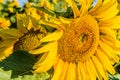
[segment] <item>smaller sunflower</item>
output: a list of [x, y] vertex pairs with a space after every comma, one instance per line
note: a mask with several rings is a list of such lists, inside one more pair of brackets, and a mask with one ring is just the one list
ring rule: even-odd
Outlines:
[[30, 17], [25, 16], [27, 15], [17, 14], [17, 29], [13, 28], [6, 29], [2, 30], [0, 30], [0, 61], [4, 59], [12, 53], [13, 51], [18, 50], [23, 50], [30, 51], [40, 47], [41, 42], [40, 41], [41, 38], [46, 35], [46, 30], [43, 28], [39, 26], [33, 26], [32, 22], [31, 21]]

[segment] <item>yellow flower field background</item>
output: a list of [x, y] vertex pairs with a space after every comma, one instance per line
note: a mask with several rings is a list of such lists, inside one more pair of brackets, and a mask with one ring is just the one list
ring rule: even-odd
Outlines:
[[21, 6], [20, 2], [16, 0], [0, 0], [0, 80], [120, 80], [120, 0], [28, 0]]

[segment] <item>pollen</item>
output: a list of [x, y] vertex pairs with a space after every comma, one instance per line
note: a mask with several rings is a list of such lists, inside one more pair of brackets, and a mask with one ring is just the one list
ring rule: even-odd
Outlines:
[[41, 41], [40, 43], [40, 39], [44, 37], [46, 34], [43, 32], [38, 31], [40, 30], [33, 31], [35, 30], [31, 30], [26, 33], [21, 37], [19, 39], [15, 44], [14, 46], [14, 50], [27, 50], [28, 51], [33, 50], [39, 47], [40, 47]]
[[63, 35], [59, 41], [58, 42], [58, 54], [61, 59], [68, 62], [74, 62], [76, 63], [80, 61], [84, 61], [89, 58], [94, 54], [96, 50], [98, 45], [99, 35], [99, 27], [97, 21], [90, 15], [86, 15], [86, 16], [79, 18], [75, 19], [70, 25], [70, 26], [66, 28]]

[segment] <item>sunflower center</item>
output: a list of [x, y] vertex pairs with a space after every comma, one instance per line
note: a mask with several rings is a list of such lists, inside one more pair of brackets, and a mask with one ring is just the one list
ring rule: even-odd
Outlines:
[[34, 31], [35, 30], [30, 30], [30, 31], [26, 33], [20, 38], [19, 39], [15, 44], [14, 46], [14, 50], [25, 50], [29, 51], [37, 48], [40, 47], [41, 41], [40, 43], [40, 39], [44, 37], [45, 35], [45, 33], [43, 32], [38, 31], [40, 30]]
[[90, 15], [87, 15], [81, 18], [75, 19], [74, 20], [71, 24], [71, 26], [66, 28], [63, 35], [59, 41], [58, 42], [58, 53], [61, 59], [65, 61], [71, 62], [75, 62], [84, 61], [89, 58], [94, 54], [96, 49], [98, 45], [99, 35], [99, 28], [96, 20]]

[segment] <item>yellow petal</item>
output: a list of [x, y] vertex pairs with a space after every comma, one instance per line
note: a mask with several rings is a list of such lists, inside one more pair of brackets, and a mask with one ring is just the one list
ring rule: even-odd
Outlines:
[[86, 3], [87, 6], [87, 9], [89, 9], [94, 1], [95, 0], [85, 0], [87, 1], [87, 5]]
[[57, 24], [57, 29], [60, 30], [64, 30], [67, 26], [68, 24], [69, 26], [70, 22], [74, 19], [62, 18], [64, 17], [59, 17], [59, 19], [57, 18], [52, 18], [54, 17], [50, 18], [50, 22]]
[[17, 39], [21, 37], [23, 35], [16, 29], [3, 29], [5, 30], [0, 30], [0, 37], [1, 35], [3, 39]]
[[101, 26], [108, 26], [108, 27], [115, 24], [120, 24], [120, 16], [116, 16], [112, 18], [107, 20], [102, 21], [98, 24]]
[[106, 34], [113, 37], [114, 39], [116, 36], [115, 31], [111, 29], [108, 27], [100, 27], [100, 32], [104, 34]]
[[85, 14], [85, 12], [86, 14], [88, 9], [86, 3], [88, 2], [85, 0], [79, 0], [79, 1], [81, 4], [80, 12], [80, 16], [84, 16]]
[[120, 41], [115, 38], [117, 37], [114, 38], [110, 36], [106, 35], [101, 35], [100, 38], [101, 42], [102, 41], [112, 48], [114, 49], [112, 50], [120, 50], [120, 44], [119, 46], [120, 42]]
[[[114, 68], [111, 63], [109, 59], [104, 53], [104, 52], [99, 49], [98, 48], [96, 55], [99, 59], [106, 69], [106, 71], [107, 69], [109, 73], [110, 72], [112, 74], [116, 73], [115, 72]], [[101, 56], [102, 56], [102, 57], [101, 58]]]
[[41, 48], [30, 51], [31, 54], [38, 54], [42, 53], [47, 52], [52, 49], [54, 48], [54, 46], [58, 43], [54, 42], [50, 42], [52, 43], [49, 43], [42, 47]]
[[94, 64], [92, 60], [93, 59], [89, 59], [89, 63], [91, 66], [91, 68], [90, 68], [93, 73], [94, 73], [94, 78], [95, 76], [99, 79], [97, 80], [102, 80], [101, 74], [100, 76], [99, 73], [98, 73]]
[[39, 66], [39, 68], [49, 63], [50, 65], [49, 66], [50, 68], [51, 64], [52, 66], [55, 61], [57, 56], [57, 42], [54, 42], [53, 46], [52, 47], [48, 53], [47, 57], [46, 58], [42, 63], [41, 60], [36, 63], [33, 68], [38, 68]]
[[57, 54], [56, 60], [53, 66], [54, 70], [56, 68], [59, 60], [59, 56]]
[[49, 53], [44, 53], [40, 59], [41, 60], [37, 61], [36, 65], [37, 64], [42, 63], [47, 57]]
[[65, 80], [65, 79], [67, 72], [69, 65], [68, 61], [67, 63], [66, 61], [63, 67], [64, 70], [60, 79], [61, 80]]
[[100, 74], [103, 78], [104, 80], [108, 80], [108, 78], [107, 74], [99, 60], [96, 58], [98, 57], [92, 56], [92, 60], [96, 68], [96, 69]]
[[40, 73], [48, 71], [53, 65], [54, 63], [54, 61], [51, 61], [49, 60], [48, 64], [46, 64], [42, 65], [35, 69], [37, 70], [33, 71], [33, 73]]
[[81, 74], [79, 66], [77, 66], [77, 77], [78, 75], [77, 80], [82, 80], [82, 74]]
[[4, 52], [6, 56], [9, 56], [13, 51], [13, 45], [9, 47], [4, 51]]
[[79, 16], [79, 8], [78, 10], [77, 6], [73, 0], [66, 0], [70, 5], [73, 10], [74, 15], [74, 19], [75, 18]]
[[113, 65], [114, 63], [119, 61], [119, 59], [118, 59], [116, 54], [114, 54], [114, 51], [111, 47], [104, 43], [105, 42], [100, 41], [100, 43], [99, 43], [101, 48], [110, 59], [112, 63], [113, 61]]
[[[79, 1], [81, 4], [81, 9], [85, 11], [85, 12], [88, 11], [89, 7], [90, 9], [94, 0], [79, 0]], [[87, 8], [84, 8], [85, 7]], [[85, 9], [82, 9], [83, 8]], [[81, 10], [80, 9], [80, 11], [81, 11]]]
[[112, 49], [106, 45], [106, 44], [101, 41], [100, 40], [100, 44], [99, 42], [101, 48], [105, 53], [108, 57], [109, 55], [109, 58], [112, 58]]
[[57, 65], [58, 66], [56, 66], [54, 74], [51, 80], [65, 80], [65, 76], [69, 65], [68, 62], [63, 62], [60, 58]]
[[30, 19], [24, 14], [18, 14], [17, 12], [16, 16], [17, 20], [17, 29], [22, 33], [26, 33], [28, 30], [27, 29]]
[[88, 78], [86, 74], [86, 73], [85, 69], [86, 71], [85, 66], [83, 62], [79, 62], [78, 65], [78, 67], [80, 71], [81, 76], [81, 80], [88, 80]]
[[110, 46], [114, 46], [115, 42], [115, 39], [112, 37], [108, 35], [101, 35], [100, 38], [100, 40], [104, 42]]
[[62, 73], [64, 70], [63, 69], [64, 63], [60, 58], [59, 60], [55, 70], [54, 74], [51, 80], [60, 80], [60, 78], [62, 74]]
[[113, 0], [109, 1], [109, 2], [98, 9], [93, 13], [91, 14], [99, 14], [103, 12], [104, 11], [108, 10], [111, 6], [115, 5], [116, 1], [117, 0]]
[[0, 61], [4, 59], [10, 55], [13, 51], [13, 46], [8, 46], [10, 47], [4, 47], [0, 48], [0, 53], [1, 51], [0, 56]]
[[14, 39], [5, 39], [7, 40], [0, 41], [0, 48], [3, 47], [12, 46], [10, 45], [16, 44], [14, 43], [18, 40]]
[[74, 20], [72, 19], [65, 18], [63, 17], [59, 17], [59, 19], [64, 23], [69, 24]]
[[[52, 52], [50, 52], [44, 61], [40, 63], [35, 64], [33, 67], [33, 68], [37, 70], [33, 71], [33, 73], [40, 73], [48, 71], [53, 65], [56, 59], [56, 53]], [[50, 56], [51, 55], [53, 56]]]
[[117, 24], [113, 24], [110, 28], [114, 30], [119, 30], [120, 28], [120, 24], [119, 23]]
[[90, 9], [89, 13], [92, 14], [97, 10], [95, 9], [98, 9], [102, 4], [102, 0], [97, 0], [97, 2], [95, 6], [91, 9]]
[[54, 17], [50, 17], [50, 21], [53, 23], [60, 25], [62, 23], [60, 19]]
[[[120, 56], [120, 50], [118, 51], [114, 51], [115, 54], [119, 56]], [[118, 56], [119, 60], [120, 60], [120, 58]]]
[[65, 80], [76, 80], [76, 64], [74, 63], [70, 63], [70, 65], [69, 65], [66, 78], [68, 78]]
[[46, 58], [46, 60], [45, 58], [43, 62], [41, 62], [41, 60], [36, 63], [33, 67], [35, 69], [37, 69], [33, 72], [35, 73], [39, 73], [48, 71], [53, 65], [56, 60], [57, 52], [57, 46], [58, 45], [54, 46], [54, 48], [50, 50]]
[[86, 61], [86, 66], [90, 79], [91, 80], [96, 80], [97, 75], [96, 70], [94, 66], [91, 62], [90, 60], [92, 59], [90, 59]]
[[103, 6], [104, 5], [110, 1], [108, 0], [104, 0], [103, 2]]
[[[117, 6], [117, 2], [114, 2], [113, 5], [109, 6], [109, 8], [102, 11], [102, 12], [95, 14], [95, 17], [99, 19], [100, 20], [106, 20], [112, 18], [118, 14], [119, 10], [117, 8], [118, 4]], [[112, 2], [111, 0], [110, 2]], [[108, 3], [107, 5], [109, 5]], [[111, 12], [112, 12], [112, 13], [111, 14]]]
[[120, 49], [120, 41], [118, 39], [117, 41], [116, 39], [115, 44], [114, 46]]
[[42, 24], [55, 28], [59, 30], [61, 29], [58, 25], [58, 24], [51, 22], [41, 20], [39, 23]]
[[47, 35], [47, 36], [40, 40], [41, 42], [45, 42], [56, 41], [60, 39], [63, 34], [63, 31], [57, 31], [52, 33]]

